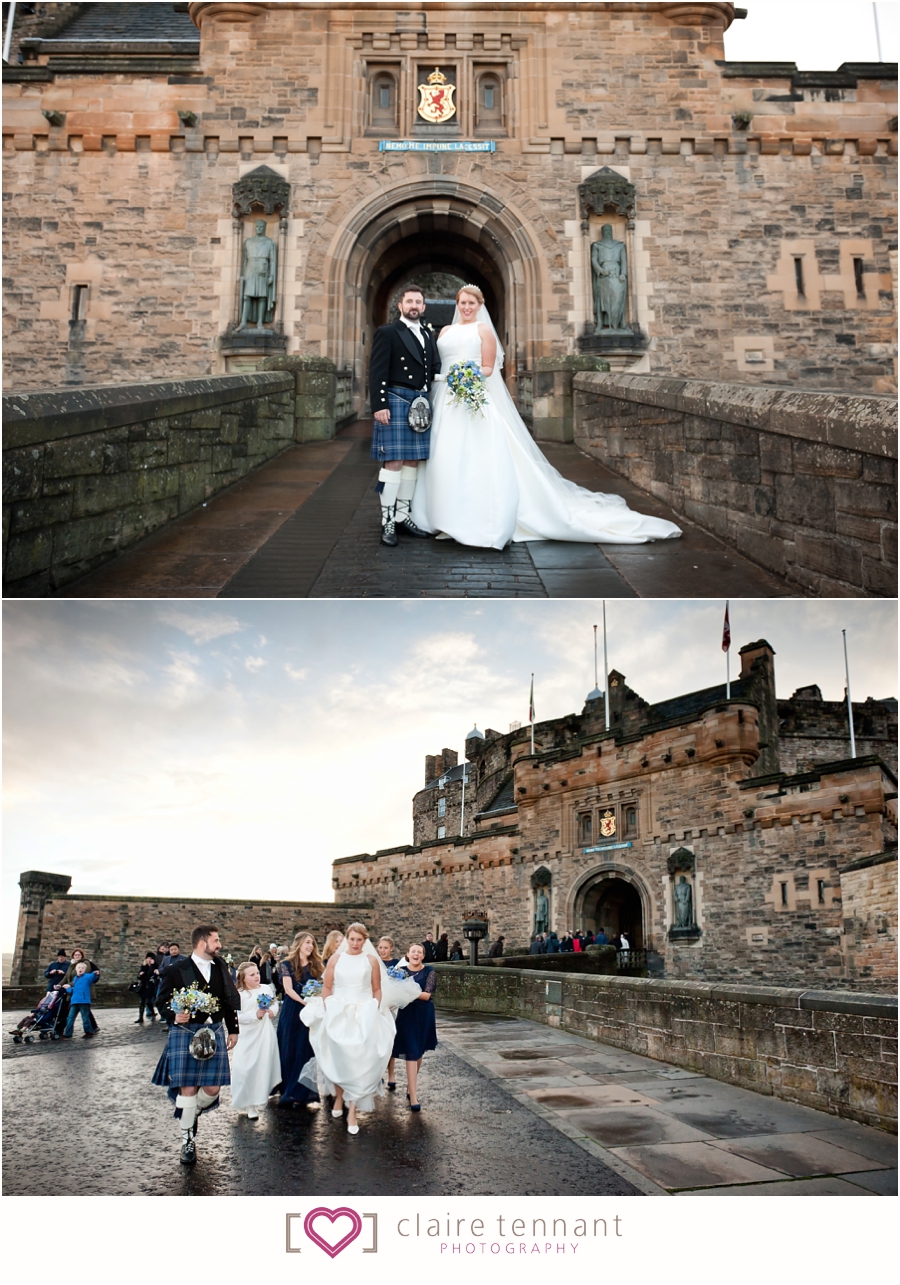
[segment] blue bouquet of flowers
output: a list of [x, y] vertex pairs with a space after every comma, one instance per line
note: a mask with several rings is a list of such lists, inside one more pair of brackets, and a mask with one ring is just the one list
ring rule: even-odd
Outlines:
[[190, 986], [174, 992], [169, 1002], [171, 1010], [176, 1013], [189, 1012], [192, 1016], [197, 1013], [211, 1016], [219, 1010], [219, 1002], [213, 995], [194, 986]]
[[272, 1005], [274, 1001], [274, 997], [265, 992], [260, 992], [257, 998], [257, 1007], [266, 1012]]
[[306, 982], [301, 991], [301, 995], [304, 1000], [321, 996], [323, 985], [321, 980], [313, 979]]
[[397, 980], [405, 980], [409, 977], [409, 973], [404, 969], [397, 966], [393, 966], [386, 969], [387, 976]]
[[487, 401], [487, 395], [484, 377], [479, 366], [472, 361], [454, 363], [448, 372], [446, 381], [451, 394], [451, 404], [465, 406], [471, 414], [483, 413], [483, 408]]

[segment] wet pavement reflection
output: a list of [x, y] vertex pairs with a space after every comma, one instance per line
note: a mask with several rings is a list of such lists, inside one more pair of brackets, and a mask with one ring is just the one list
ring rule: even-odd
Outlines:
[[[321, 1108], [281, 1109], [275, 1097], [256, 1124], [225, 1106], [203, 1117], [197, 1137], [198, 1163], [193, 1170], [179, 1166], [179, 1132], [164, 1092], [149, 1083], [166, 1035], [163, 1027], [134, 1025], [134, 1010], [98, 1009], [100, 1033], [95, 1039], [13, 1046], [9, 1034], [4, 1034], [4, 1195], [275, 1195], [640, 1194], [632, 1185], [443, 1046], [425, 1057], [419, 1084], [422, 1113], [407, 1110], [401, 1064], [397, 1092], [379, 1100], [356, 1138]], [[23, 1014], [4, 1012], [4, 1031], [9, 1032]]]

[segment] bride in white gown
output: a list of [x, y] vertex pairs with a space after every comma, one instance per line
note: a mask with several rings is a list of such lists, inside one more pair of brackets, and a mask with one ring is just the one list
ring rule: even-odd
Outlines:
[[[420, 994], [418, 984], [390, 979], [369, 940], [367, 930], [363, 924], [352, 924], [339, 950], [332, 957], [324, 973], [322, 995], [305, 1003], [300, 1018], [309, 1029], [320, 1093], [336, 1095], [332, 1116], [340, 1118], [345, 1100], [348, 1106], [347, 1132], [358, 1134], [357, 1111], [372, 1111], [375, 1097], [383, 1094], [382, 1081], [392, 1050], [396, 1029], [391, 1007], [402, 1007]], [[304, 1068], [303, 1077], [305, 1082], [309, 1072]]]
[[[673, 523], [632, 511], [620, 496], [592, 492], [563, 478], [539, 450], [518, 413], [501, 376], [503, 354], [480, 290], [468, 285], [459, 291], [453, 324], [442, 329], [438, 342], [442, 370], [432, 387], [433, 418], [430, 458], [421, 464], [410, 515], [417, 527], [451, 538], [464, 545], [502, 549], [510, 541], [548, 540], [631, 544], [678, 537], [682, 531]], [[474, 361], [486, 376], [487, 403], [480, 414], [453, 403], [445, 377], [454, 363]]]

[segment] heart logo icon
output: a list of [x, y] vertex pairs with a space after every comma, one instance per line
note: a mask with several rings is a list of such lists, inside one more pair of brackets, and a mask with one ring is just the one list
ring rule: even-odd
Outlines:
[[[332, 1210], [325, 1207], [319, 1207], [309, 1211], [304, 1220], [304, 1231], [308, 1237], [333, 1259], [358, 1237], [362, 1228], [362, 1219], [356, 1211], [346, 1206]], [[351, 1229], [336, 1242], [332, 1244], [316, 1231], [314, 1224], [318, 1218], [327, 1218], [332, 1225], [340, 1218], [348, 1218], [351, 1222]]]

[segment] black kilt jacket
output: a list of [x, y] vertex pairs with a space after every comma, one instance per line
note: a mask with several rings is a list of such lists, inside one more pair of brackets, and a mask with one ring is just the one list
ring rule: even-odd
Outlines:
[[435, 375], [440, 369], [440, 359], [433, 333], [423, 325], [424, 349], [408, 326], [399, 320], [380, 327], [375, 331], [369, 367], [369, 389], [372, 412], [389, 409], [387, 390], [392, 385], [418, 391], [429, 387]]
[[203, 1024], [207, 1019], [215, 1023], [223, 1020], [229, 1034], [238, 1034], [238, 1012], [241, 1006], [241, 999], [225, 962], [217, 956], [214, 960], [208, 985], [202, 974], [189, 956], [183, 956], [167, 968], [163, 974], [156, 1001], [157, 1007], [169, 1026], [174, 1025], [175, 1014], [168, 1004], [173, 992], [193, 985], [202, 990], [211, 992], [219, 1001], [219, 1010], [210, 1020], [198, 1015], [197, 1022]]

